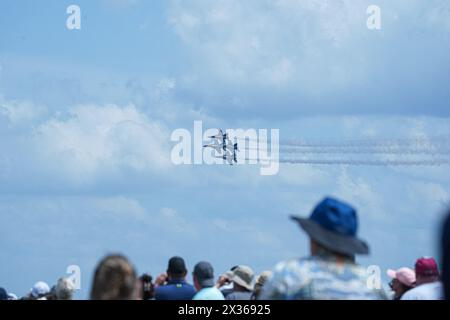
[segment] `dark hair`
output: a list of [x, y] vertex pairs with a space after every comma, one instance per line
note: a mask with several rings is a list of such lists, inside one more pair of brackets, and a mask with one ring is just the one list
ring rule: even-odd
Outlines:
[[136, 273], [133, 267], [127, 259], [127, 258], [121, 255], [109, 255], [102, 259], [98, 265], [95, 271], [92, 288], [91, 289], [91, 300], [129, 300], [134, 298], [136, 283]]
[[353, 262], [355, 261], [355, 256], [353, 255], [346, 254], [335, 251], [328, 248], [315, 240], [311, 238], [311, 241], [315, 243], [319, 252], [323, 254], [334, 256], [341, 257], [345, 259], [349, 260]]
[[141, 281], [142, 287], [142, 296], [143, 300], [149, 300], [154, 299], [154, 286], [152, 282], [153, 279], [151, 275], [149, 274], [144, 274], [140, 276], [139, 280]]
[[45, 296], [46, 299], [49, 300], [58, 300], [56, 293], [56, 287], [54, 284], [51, 288], [50, 292], [48, 292]]
[[187, 271], [185, 264], [184, 259], [178, 256], [171, 257], [168, 263], [167, 273], [171, 275], [176, 277], [180, 277], [184, 276]]

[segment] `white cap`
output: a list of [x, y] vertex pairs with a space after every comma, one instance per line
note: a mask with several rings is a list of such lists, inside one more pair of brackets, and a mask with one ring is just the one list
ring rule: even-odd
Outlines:
[[8, 300], [18, 300], [17, 294], [16, 296], [14, 293], [13, 293], [8, 293]]
[[31, 295], [36, 298], [38, 298], [50, 292], [50, 289], [47, 283], [40, 281], [35, 284], [31, 290]]

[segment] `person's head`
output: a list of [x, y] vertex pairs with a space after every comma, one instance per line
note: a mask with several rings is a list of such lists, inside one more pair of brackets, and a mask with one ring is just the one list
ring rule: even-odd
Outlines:
[[332, 250], [316, 241], [310, 237], [310, 252], [312, 256], [327, 254], [325, 255], [337, 257], [344, 259], [354, 261], [355, 257], [354, 255], [344, 254], [343, 253]]
[[202, 262], [197, 263], [194, 268], [193, 275], [193, 280], [194, 286], [196, 289], [198, 291], [204, 288], [209, 288], [214, 286], [215, 285], [214, 278], [214, 270], [212, 266], [209, 262], [202, 261]]
[[0, 300], [8, 300], [8, 295], [7, 291], [3, 288], [0, 287]]
[[450, 300], [450, 211], [444, 222], [442, 231], [441, 240], [441, 256], [443, 269], [442, 270], [442, 279], [444, 287], [444, 292], [446, 300]]
[[236, 291], [240, 292], [245, 291], [253, 291], [254, 285], [253, 287], [254, 273], [253, 271], [250, 267], [241, 265], [239, 266], [238, 266], [233, 270], [233, 274], [231, 280], [233, 284], [233, 290]]
[[30, 299], [39, 300], [37, 299], [42, 299], [50, 292], [50, 288], [47, 283], [40, 281], [36, 283], [35, 284], [32, 288], [30, 294]]
[[69, 278], [60, 278], [57, 283], [54, 290], [55, 295], [57, 300], [71, 300], [73, 299], [73, 295], [75, 291], [75, 285], [73, 281]]
[[170, 259], [168, 263], [167, 274], [169, 280], [180, 280], [185, 278], [187, 274], [187, 269], [185, 264], [184, 259], [178, 256], [175, 256]]
[[109, 255], [102, 259], [96, 268], [95, 272], [90, 296], [92, 300], [132, 300], [137, 298], [137, 284], [136, 273], [133, 267], [127, 259], [127, 258], [121, 255]]
[[45, 295], [46, 300], [57, 300], [56, 293], [56, 287], [55, 285], [51, 287], [50, 292]]
[[403, 295], [406, 292], [414, 287], [416, 280], [415, 273], [412, 269], [404, 267], [397, 270], [388, 269], [387, 274], [392, 280], [389, 285], [394, 292], [394, 299], [400, 299]]
[[439, 273], [438, 269], [437, 264], [434, 258], [430, 257], [424, 257], [418, 259], [415, 264], [416, 284], [419, 285], [427, 283], [431, 283], [439, 280]]
[[358, 219], [356, 210], [351, 206], [339, 200], [328, 197], [321, 201], [314, 209], [309, 218], [293, 216], [291, 218], [300, 224], [300, 225], [310, 238], [311, 242], [310, 250], [312, 255], [317, 255], [323, 252], [332, 255], [354, 260], [355, 254], [369, 254], [369, 248], [366, 242], [357, 238], [358, 224]]
[[263, 271], [256, 279], [253, 292], [253, 297], [254, 299], [258, 299], [259, 296], [264, 285], [270, 277], [271, 277], [272, 273], [271, 271]]
[[152, 281], [153, 279], [151, 275], [149, 274], [143, 274], [139, 279], [141, 283], [141, 287], [142, 293], [141, 291], [142, 299], [145, 300], [150, 300], [154, 298], [154, 286]]
[[234, 270], [239, 266], [233, 266], [231, 269], [220, 275], [216, 284], [216, 287], [221, 288], [224, 286], [228, 286], [228, 285], [232, 284], [232, 282], [231, 280], [233, 276], [233, 270]]

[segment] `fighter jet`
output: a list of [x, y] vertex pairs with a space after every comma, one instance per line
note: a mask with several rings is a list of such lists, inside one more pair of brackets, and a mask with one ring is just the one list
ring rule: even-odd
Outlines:
[[223, 133], [222, 129], [219, 129], [218, 133], [217, 135], [209, 136], [209, 138], [217, 139], [222, 140], [226, 140], [224, 139], [228, 138], [228, 134], [227, 133]]
[[226, 151], [222, 156], [215, 156], [216, 158], [220, 158], [228, 162], [229, 165], [233, 165], [238, 163], [237, 158], [237, 152], [239, 152], [239, 149], [238, 144], [236, 141], [233, 145], [233, 149], [232, 153], [227, 150]]
[[233, 160], [232, 155], [228, 150], [224, 155], [220, 156], [213, 156], [216, 158], [223, 159], [225, 161], [229, 163], [227, 164], [233, 165]]
[[225, 154], [228, 150], [232, 150], [233, 146], [233, 144], [229, 138], [227, 133], [223, 133], [222, 129], [219, 129], [218, 134], [208, 137], [215, 140], [213, 144], [209, 144], [202, 146], [205, 148], [207, 147], [212, 148], [219, 153], [222, 152]]
[[203, 145], [204, 148], [209, 148], [207, 147], [214, 149], [217, 153], [221, 153], [223, 150], [222, 143], [217, 143], [219, 144], [211, 144]]
[[235, 143], [233, 145], [233, 159], [234, 163], [235, 163], [239, 162], [237, 160], [237, 152], [239, 152], [240, 151], [238, 147], [238, 142], [237, 144], [236, 140], [235, 138]]

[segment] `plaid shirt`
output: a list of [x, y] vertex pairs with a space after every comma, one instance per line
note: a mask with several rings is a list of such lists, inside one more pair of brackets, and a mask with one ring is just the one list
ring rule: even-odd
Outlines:
[[260, 299], [265, 300], [297, 300], [301, 299], [314, 300], [326, 300], [330, 299], [347, 300], [374, 300], [387, 299], [386, 295], [382, 289], [378, 290], [369, 288], [367, 284], [367, 279], [368, 275], [365, 268], [356, 264], [349, 260], [338, 260], [334, 257], [326, 254], [316, 255], [305, 258], [288, 260], [280, 263], [276, 266], [272, 277], [264, 287]]

